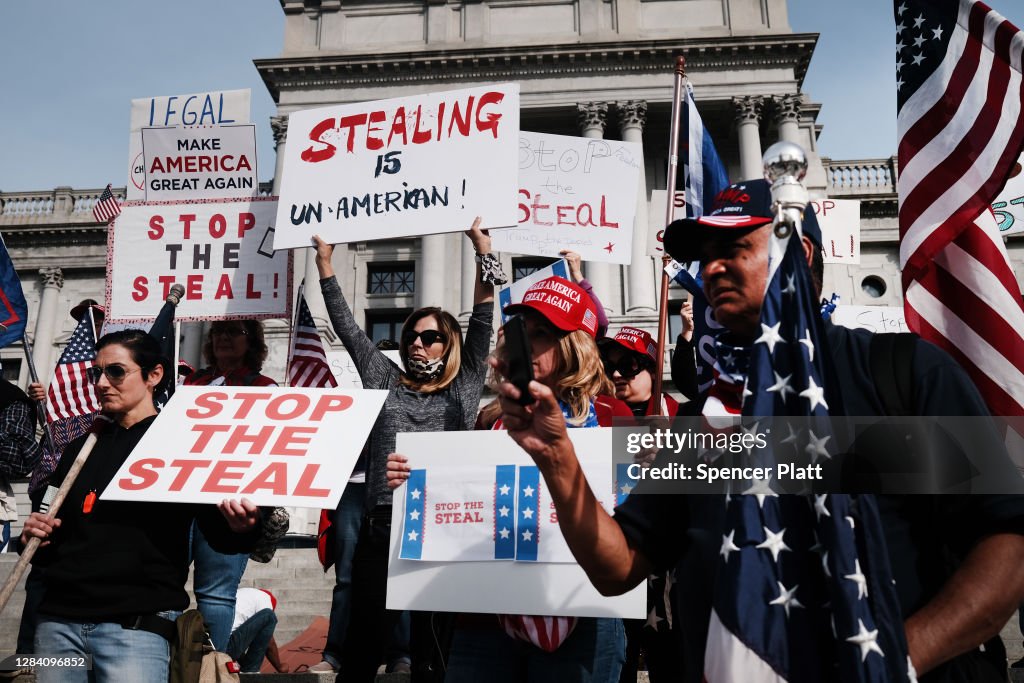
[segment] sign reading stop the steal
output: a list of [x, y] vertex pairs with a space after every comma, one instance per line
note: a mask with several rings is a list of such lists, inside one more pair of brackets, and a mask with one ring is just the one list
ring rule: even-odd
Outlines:
[[195, 503], [216, 503], [226, 498], [248, 498], [257, 505], [335, 509], [356, 461], [386, 397], [387, 391], [292, 388], [180, 386], [101, 496], [108, 500]]

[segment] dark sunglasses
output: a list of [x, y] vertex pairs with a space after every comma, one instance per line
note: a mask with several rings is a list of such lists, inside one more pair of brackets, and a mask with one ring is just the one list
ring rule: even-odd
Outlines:
[[211, 336], [218, 336], [216, 335], [232, 337], [246, 336], [248, 333], [244, 327], [221, 327], [211, 329]]
[[421, 340], [424, 347], [428, 347], [438, 342], [444, 343], [446, 340], [443, 334], [436, 330], [428, 329], [418, 333], [413, 330], [406, 331], [401, 338], [404, 346], [411, 346], [418, 337]]
[[614, 362], [608, 358], [602, 358], [606, 374], [611, 378], [617, 371], [622, 378], [630, 379], [647, 369], [646, 364], [632, 354], [628, 354], [620, 357], [618, 361]]
[[127, 370], [122, 365], [113, 364], [105, 367], [101, 367], [96, 365], [89, 367], [86, 371], [89, 382], [94, 385], [98, 384], [101, 377], [105, 375], [111, 384], [119, 384], [124, 381], [127, 375], [142, 369], [138, 368]]

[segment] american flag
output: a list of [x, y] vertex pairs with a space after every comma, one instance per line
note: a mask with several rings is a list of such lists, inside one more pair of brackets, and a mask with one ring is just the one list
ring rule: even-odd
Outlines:
[[[725, 498], [726, 524], [717, 561], [713, 605], [704, 660], [704, 679], [709, 683], [740, 680], [760, 682], [792, 681], [910, 681], [910, 663], [876, 503], [873, 495], [777, 495], [770, 480], [751, 482]], [[747, 375], [741, 397], [745, 430], [757, 429], [757, 416], [803, 416], [806, 421], [775, 447], [787, 450], [758, 449], [755, 466], [773, 466], [775, 460], [814, 464], [831, 457], [829, 415], [843, 413], [826, 346], [824, 327], [799, 238], [782, 238], [770, 237], [769, 283], [762, 309], [759, 334], [745, 358], [727, 359], [731, 374]], [[735, 411], [735, 393], [722, 398]], [[704, 414], [715, 414], [715, 404], [708, 402]], [[730, 353], [739, 356], [745, 349], [737, 348]]]
[[984, 4], [970, 0], [897, 0], [894, 7], [897, 27], [897, 69], [900, 255], [907, 322], [911, 329], [950, 353], [967, 371], [995, 415], [1024, 415], [1024, 315], [1021, 294], [989, 206], [1007, 181], [1024, 145], [1021, 60], [1024, 34]]
[[337, 387], [337, 382], [327, 362], [323, 345], [320, 336], [305, 300], [301, 287], [298, 296], [298, 316], [290, 347], [288, 369], [288, 385], [292, 387]]
[[119, 203], [111, 190], [111, 184], [108, 184], [99, 198], [93, 208], [93, 214], [96, 221], [103, 223], [108, 223], [121, 213], [121, 208]]
[[[702, 217], [713, 205], [715, 197], [729, 185], [728, 175], [720, 159], [710, 134], [705, 127], [696, 105], [692, 85], [686, 81], [682, 125], [683, 131], [680, 156], [685, 162], [684, 173], [684, 188], [687, 218]], [[693, 301], [694, 344], [697, 349], [696, 358], [698, 388], [703, 391], [711, 384], [713, 375], [712, 364], [704, 360], [713, 347], [713, 341], [720, 326], [708, 324], [709, 318], [707, 314], [708, 304], [704, 295], [699, 270], [699, 263], [685, 264], [674, 278], [682, 287], [691, 293]]]

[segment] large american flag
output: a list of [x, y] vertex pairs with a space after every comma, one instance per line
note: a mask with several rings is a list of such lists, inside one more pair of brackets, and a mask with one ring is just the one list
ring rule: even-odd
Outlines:
[[337, 381], [327, 362], [324, 348], [317, 328], [306, 303], [301, 287], [298, 296], [298, 314], [290, 345], [288, 369], [288, 385], [292, 387], [337, 387]]
[[[712, 612], [704, 658], [704, 677], [707, 682], [907, 681], [912, 678], [903, 627], [875, 499], [869, 495], [778, 495], [769, 480], [748, 482], [725, 498], [726, 523], [717, 560]], [[766, 449], [754, 449], [758, 459], [736, 463], [769, 466], [782, 461], [803, 465], [824, 463], [836, 453], [828, 416], [842, 414], [843, 408], [812, 283], [799, 238], [780, 238], [770, 237], [769, 278], [760, 321], [760, 333], [750, 348], [735, 348], [720, 356], [716, 384], [728, 373], [731, 386], [744, 385], [741, 397], [732, 391], [721, 394], [720, 405], [705, 403], [705, 416], [735, 413], [737, 400], [742, 402], [743, 429], [755, 431], [762, 416], [788, 416], [789, 437]], [[770, 430], [786, 433], [778, 421]]]
[[984, 4], [970, 0], [896, 0], [899, 191], [900, 252], [907, 322], [911, 329], [950, 353], [968, 372], [995, 415], [1024, 415], [1024, 315], [1019, 288], [989, 206], [1005, 184], [1024, 146], [1021, 64], [1024, 34]]
[[104, 223], [108, 223], [121, 213], [121, 208], [119, 203], [111, 190], [111, 184], [108, 184], [100, 196], [93, 208], [93, 214], [96, 221]]

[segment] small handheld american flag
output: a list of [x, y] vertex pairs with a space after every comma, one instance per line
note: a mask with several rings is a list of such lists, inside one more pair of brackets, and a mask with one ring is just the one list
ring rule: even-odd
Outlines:
[[121, 213], [121, 208], [119, 203], [111, 190], [111, 184], [108, 184], [99, 198], [93, 208], [93, 214], [96, 221], [103, 223], [108, 223], [115, 218]]
[[304, 289], [300, 288], [297, 305], [298, 314], [289, 352], [288, 375], [288, 385], [292, 387], [337, 387], [337, 382], [327, 362], [324, 348], [318, 331], [304, 298]]

